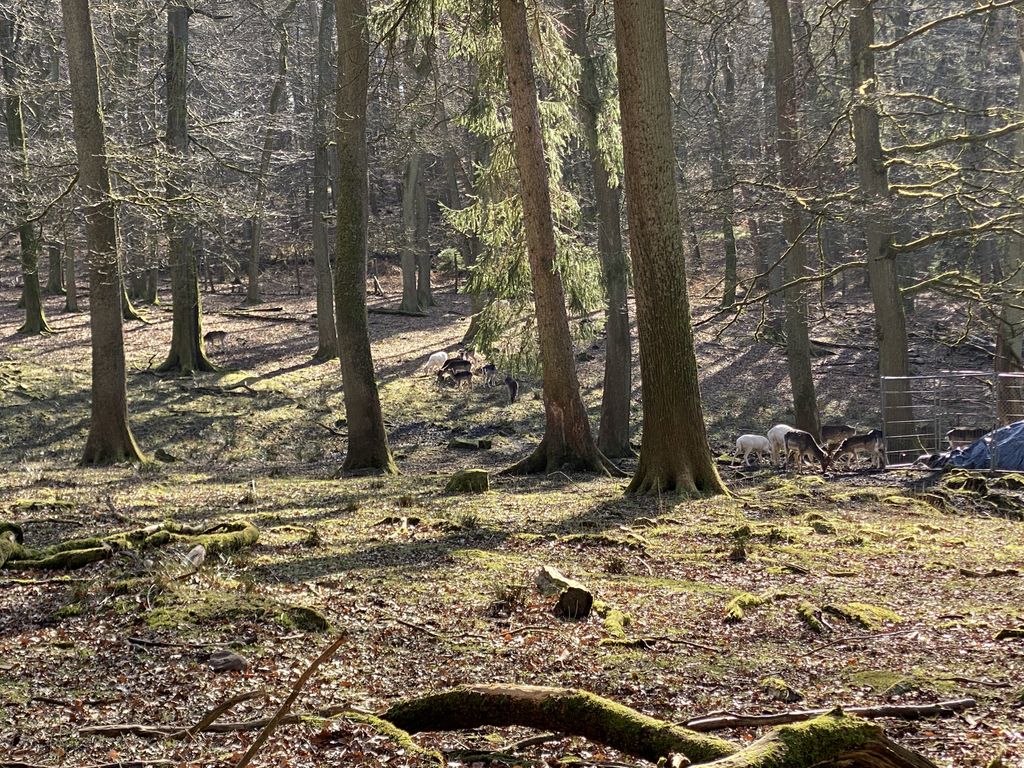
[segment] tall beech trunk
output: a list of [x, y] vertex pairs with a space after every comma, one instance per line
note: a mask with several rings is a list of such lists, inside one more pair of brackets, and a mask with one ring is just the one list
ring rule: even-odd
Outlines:
[[544, 150], [530, 44], [527, 10], [524, 0], [497, 0], [511, 105], [515, 161], [520, 178], [524, 228], [534, 296], [544, 385], [545, 436], [533, 453], [507, 470], [511, 474], [550, 472], [566, 468], [588, 471], [618, 471], [597, 449], [580, 393], [561, 279], [554, 267], [556, 255], [549, 182], [549, 170]]
[[120, 274], [114, 204], [111, 197], [95, 50], [88, 0], [62, 0], [63, 21], [71, 84], [74, 130], [87, 239], [90, 289], [90, 321], [92, 352], [91, 416], [89, 433], [83, 455], [83, 463], [94, 464], [144, 460], [129, 427], [121, 300], [123, 289]]
[[62, 249], [60, 244], [51, 242], [47, 245], [48, 259], [48, 277], [46, 289], [46, 293], [50, 295], [64, 295], [65, 291], [64, 282], [64, 271], [62, 261]]
[[587, 9], [583, 0], [572, 0], [568, 5], [566, 30], [570, 47], [580, 60], [579, 107], [589, 160], [597, 212], [598, 251], [601, 261], [607, 299], [606, 322], [606, 351], [600, 421], [597, 442], [598, 449], [608, 458], [621, 458], [635, 455], [629, 441], [629, 422], [632, 387], [632, 355], [627, 295], [628, 267], [621, 232], [621, 198], [619, 186], [613, 184], [598, 147], [598, 120], [601, 104], [596, 65], [586, 33]]
[[31, 335], [53, 332], [45, 317], [38, 271], [40, 245], [39, 224], [30, 221], [30, 174], [27, 144], [24, 126], [22, 98], [20, 94], [21, 86], [18, 80], [14, 30], [15, 22], [13, 9], [0, 10], [0, 58], [3, 77], [8, 93], [4, 99], [5, 118], [8, 142], [17, 164], [14, 174], [14, 212], [19, 232], [23, 286], [20, 306], [25, 309], [25, 322], [18, 330], [18, 334]]
[[336, 11], [338, 41], [337, 136], [338, 157], [337, 248], [335, 280], [335, 305], [348, 434], [348, 450], [343, 466], [345, 471], [370, 469], [395, 474], [397, 469], [388, 445], [374, 372], [369, 336], [366, 302], [367, 223], [368, 215], [367, 110], [369, 55], [366, 0], [337, 0]]
[[[259, 266], [264, 220], [264, 207], [268, 191], [268, 174], [277, 132], [269, 125], [265, 129], [263, 145], [256, 177], [256, 192], [250, 232], [247, 295], [244, 303], [250, 305], [262, 303], [259, 282]], [[279, 110], [285, 87], [288, 69], [289, 43], [287, 25], [298, 0], [290, 0], [275, 23], [276, 30], [280, 39], [276, 75], [269, 99], [267, 113], [268, 120], [272, 121]]]
[[419, 305], [424, 308], [435, 306], [431, 282], [431, 255], [429, 239], [429, 212], [426, 183], [421, 172], [415, 191], [415, 214], [416, 222], [414, 230], [414, 238], [416, 246], [417, 278], [417, 296]]
[[615, 0], [615, 29], [627, 207], [635, 286], [643, 404], [643, 431], [639, 464], [627, 491], [633, 493], [675, 492], [711, 494], [725, 492], [711, 457], [703, 419], [687, 290], [684, 247], [674, 175], [669, 71], [667, 57], [665, 9], [663, 0]]
[[65, 310], [71, 313], [75, 313], [80, 312], [77, 299], [76, 268], [76, 261], [75, 250], [72, 245], [65, 243], [66, 254], [64, 260]]
[[[703, 269], [703, 262], [699, 236], [696, 229], [692, 207], [691, 190], [686, 175], [686, 170], [690, 165], [688, 137], [682, 136], [679, 140], [677, 152], [678, 156], [678, 187], [681, 193], [680, 200], [683, 225], [686, 232], [688, 249], [687, 260], [690, 271], [696, 273]], [[684, 47], [683, 54], [680, 59], [676, 97], [676, 125], [683, 124], [686, 90], [690, 70], [692, 66], [693, 52]]]
[[[851, 88], [854, 99], [852, 119], [860, 190], [863, 200], [863, 227], [867, 245], [867, 262], [879, 348], [879, 372], [881, 376], [905, 377], [909, 375], [908, 341], [902, 296], [900, 288], [896, 253], [892, 247], [895, 228], [891, 215], [891, 195], [880, 141], [879, 118], [876, 104], [877, 80], [871, 46], [874, 40], [874, 20], [871, 0], [851, 0], [849, 30], [851, 58]], [[905, 436], [915, 433], [911, 395], [906, 379], [893, 379], [886, 384], [885, 411], [882, 415], [889, 451], [916, 451], [914, 440]]]
[[[799, 151], [799, 133], [791, 17], [787, 0], [768, 0], [771, 17], [774, 61], [777, 145], [781, 186], [790, 193], [784, 210], [783, 231], [788, 250], [784, 265], [784, 280], [789, 283], [805, 276], [806, 248], [802, 235], [803, 227], [801, 212], [794, 198], [803, 181]], [[784, 297], [785, 311], [784, 325], [788, 366], [794, 405], [795, 425], [818, 437], [821, 432], [811, 363], [809, 336], [807, 322], [808, 308], [802, 285], [787, 287]]]
[[732, 104], [735, 93], [735, 79], [733, 71], [732, 53], [726, 40], [718, 54], [722, 64], [723, 93], [720, 97], [714, 85], [714, 73], [708, 91], [717, 132], [717, 157], [712, 157], [711, 166], [715, 186], [719, 188], [721, 197], [719, 205], [721, 229], [723, 237], [724, 259], [723, 293], [720, 306], [725, 308], [735, 304], [738, 278], [737, 271], [737, 249], [734, 225], [735, 211], [734, 188], [736, 181], [732, 163], [732, 149], [729, 131], [727, 109]]
[[190, 8], [178, 6], [167, 9], [167, 47], [165, 64], [167, 87], [167, 121], [166, 142], [169, 153], [176, 159], [179, 169], [169, 169], [165, 185], [165, 192], [169, 207], [166, 222], [172, 290], [172, 335], [169, 355], [158, 370], [162, 372], [173, 371], [189, 374], [199, 371], [211, 372], [218, 369], [206, 356], [202, 331], [202, 311], [195, 248], [195, 230], [187, 215], [176, 207], [176, 201], [184, 198], [190, 185], [187, 177], [190, 152], [187, 121], [187, 73]]
[[338, 357], [338, 342], [334, 310], [333, 273], [329, 251], [327, 217], [329, 213], [330, 164], [329, 159], [328, 116], [329, 95], [337, 84], [330, 61], [334, 31], [334, 0], [321, 0], [316, 59], [316, 90], [314, 103], [313, 142], [314, 155], [312, 201], [312, 231], [317, 313], [318, 346], [313, 358], [321, 362]]
[[402, 312], [418, 313], [421, 309], [417, 288], [416, 221], [416, 192], [419, 182], [421, 157], [420, 153], [413, 151], [406, 161], [402, 193], [403, 244], [400, 258], [403, 288], [400, 308]]
[[[1002, 271], [1005, 282], [1005, 297], [997, 320], [996, 351], [994, 363], [996, 373], [1020, 373], [1024, 368], [1022, 364], [1022, 348], [1024, 344], [1024, 313], [1018, 306], [1024, 297], [1024, 237], [1011, 233], [1004, 246]], [[1024, 390], [1018, 377], [1000, 377], [997, 386], [997, 416], [1004, 424], [1024, 417]], [[1018, 86], [1017, 107], [1019, 112], [1024, 112], [1024, 16], [1018, 16], [1017, 23], [1018, 45]], [[1018, 162], [1024, 161], [1024, 134], [1018, 133], [1016, 138], [1015, 155]]]

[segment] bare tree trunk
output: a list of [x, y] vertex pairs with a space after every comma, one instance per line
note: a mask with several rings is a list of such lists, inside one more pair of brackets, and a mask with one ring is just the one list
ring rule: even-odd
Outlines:
[[[995, 369], [997, 373], [1018, 373], [1022, 372], [1022, 348], [1024, 344], [1024, 313], [1017, 307], [1024, 292], [1024, 236], [1012, 233], [1005, 244], [1002, 269], [1005, 282], [1004, 291], [1005, 298], [997, 322]], [[997, 415], [1001, 422], [1008, 423], [1024, 417], [1024, 390], [1018, 377], [1000, 377], [997, 386]], [[1018, 47], [1018, 111], [1024, 112], [1024, 16], [1017, 16]], [[1018, 162], [1024, 159], [1024, 134], [1017, 133], [1015, 153]]]
[[318, 344], [314, 359], [320, 361], [332, 360], [338, 356], [337, 331], [334, 310], [333, 275], [329, 247], [326, 217], [329, 212], [329, 198], [328, 189], [330, 185], [328, 123], [329, 95], [337, 83], [330, 62], [334, 29], [334, 0], [321, 0], [316, 61], [316, 92], [314, 106], [313, 140], [314, 150], [312, 203], [312, 225], [314, 268], [316, 281]]
[[714, 82], [717, 73], [711, 73], [708, 94], [718, 134], [718, 156], [713, 158], [711, 164], [713, 181], [720, 191], [720, 211], [724, 250], [724, 269], [723, 292], [720, 306], [724, 308], [735, 304], [738, 278], [737, 271], [737, 248], [734, 228], [735, 206], [734, 196], [735, 176], [733, 172], [727, 110], [732, 103], [735, 92], [735, 78], [733, 72], [732, 54], [728, 42], [723, 41], [723, 50], [718, 53], [722, 63], [723, 95], [719, 97]]
[[368, 175], [366, 138], [369, 61], [366, 0], [337, 0], [338, 62], [337, 114], [338, 124], [337, 142], [338, 150], [337, 258], [335, 281], [335, 297], [340, 358], [348, 428], [348, 451], [343, 470], [372, 469], [394, 474], [397, 469], [388, 445], [374, 373], [366, 309], [367, 222], [368, 214]]
[[634, 269], [642, 387], [643, 431], [639, 465], [627, 491], [634, 493], [672, 492], [714, 494], [725, 492], [712, 460], [703, 419], [687, 290], [684, 245], [674, 175], [670, 91], [664, 0], [615, 0], [616, 45], [630, 241]]
[[506, 471], [515, 474], [550, 472], [566, 468], [603, 472], [614, 470], [614, 466], [599, 452], [593, 439], [586, 411], [581, 398], [566, 310], [563, 285], [554, 267], [556, 251], [549, 184], [549, 170], [544, 151], [525, 0], [499, 0], [498, 7], [511, 106], [515, 161], [520, 178], [523, 219], [536, 311], [541, 361], [544, 380], [545, 436], [533, 453]]
[[52, 242], [48, 244], [48, 277], [46, 293], [50, 295], [65, 295], [64, 278], [64, 273], [62, 261], [62, 250], [59, 243]]
[[76, 313], [80, 311], [78, 305], [77, 297], [76, 270], [76, 263], [75, 250], [73, 246], [65, 242], [66, 255], [64, 260], [65, 308], [66, 312]]
[[[881, 145], [876, 97], [877, 79], [871, 47], [874, 40], [874, 20], [871, 0], [851, 0], [849, 29], [851, 58], [851, 87], [854, 98], [853, 125], [858, 173], [864, 208], [864, 231], [867, 243], [867, 262], [879, 347], [879, 372], [881, 376], [904, 377], [909, 376], [908, 343], [902, 296], [900, 288], [896, 254], [892, 247], [894, 228], [890, 210], [891, 196]], [[884, 425], [889, 451], [913, 451], [915, 459], [918, 451], [913, 441], [905, 436], [916, 432], [910, 391], [906, 380], [897, 378], [890, 381], [886, 387]]]
[[40, 241], [38, 223], [30, 221], [30, 174], [28, 153], [23, 119], [22, 100], [17, 75], [17, 53], [15, 49], [14, 28], [15, 22], [13, 9], [0, 10], [0, 60], [2, 64], [3, 79], [7, 86], [8, 93], [4, 99], [5, 115], [8, 143], [18, 163], [15, 171], [14, 210], [20, 239], [22, 276], [23, 280], [22, 303], [25, 313], [25, 322], [18, 330], [19, 334], [32, 335], [52, 332], [45, 318], [38, 272]]
[[120, 279], [114, 206], [111, 198], [95, 51], [88, 0], [62, 0], [63, 20], [70, 74], [75, 138], [79, 170], [79, 185], [83, 196], [90, 269], [90, 319], [92, 350], [92, 387], [90, 427], [82, 462], [90, 464], [145, 460], [129, 428], [121, 306], [122, 283]]
[[[800, 187], [802, 180], [799, 152], [799, 134], [794, 66], [792, 28], [788, 0], [768, 0], [771, 17], [775, 67], [777, 142], [781, 186], [793, 196]], [[785, 319], [784, 323], [789, 374], [793, 394], [795, 425], [817, 437], [821, 433], [810, 356], [810, 345], [807, 321], [808, 309], [802, 286], [798, 285], [785, 289]], [[805, 276], [806, 251], [801, 213], [797, 203], [792, 197], [787, 202], [782, 229], [789, 250], [785, 260], [784, 279], [789, 283]]]
[[189, 186], [188, 167], [190, 152], [187, 121], [187, 72], [190, 8], [179, 6], [167, 8], [167, 47], [165, 67], [167, 82], [167, 122], [166, 143], [170, 154], [181, 167], [168, 169], [165, 192], [170, 207], [166, 218], [172, 291], [172, 336], [169, 354], [158, 370], [162, 372], [173, 371], [189, 374], [198, 371], [214, 371], [218, 369], [206, 356], [202, 331], [202, 311], [195, 251], [195, 231], [185, 212], [176, 209], [177, 201], [184, 197]]
[[403, 184], [402, 203], [402, 213], [404, 237], [401, 255], [401, 267], [403, 286], [402, 301], [400, 307], [403, 312], [418, 313], [421, 309], [417, 292], [417, 261], [415, 236], [416, 222], [416, 207], [415, 196], [419, 181], [421, 155], [414, 151], [410, 155], [406, 162]]
[[421, 172], [415, 192], [415, 216], [416, 222], [414, 232], [417, 268], [417, 296], [419, 305], [424, 308], [436, 305], [433, 295], [431, 281], [431, 254], [429, 238], [429, 214], [426, 183]]
[[606, 315], [606, 354], [601, 411], [597, 444], [599, 450], [608, 458], [621, 458], [635, 455], [629, 441], [629, 422], [632, 387], [632, 355], [627, 294], [628, 267], [621, 234], [621, 202], [619, 186], [613, 186], [599, 150], [598, 119], [601, 103], [595, 62], [586, 35], [586, 9], [583, 0], [572, 0], [567, 10], [567, 32], [571, 48], [581, 61], [579, 104], [589, 160], [597, 212], [598, 245], [608, 304]]
[[[250, 305], [262, 303], [259, 284], [259, 265], [264, 219], [264, 207], [268, 190], [268, 175], [274, 144], [277, 134], [272, 126], [268, 125], [265, 132], [263, 146], [256, 178], [257, 182], [253, 216], [251, 220], [251, 237], [249, 245], [248, 283], [245, 303]], [[276, 78], [270, 95], [267, 114], [271, 122], [279, 110], [286, 83], [288, 67], [289, 43], [287, 25], [298, 0], [289, 0], [275, 24], [280, 40]]]

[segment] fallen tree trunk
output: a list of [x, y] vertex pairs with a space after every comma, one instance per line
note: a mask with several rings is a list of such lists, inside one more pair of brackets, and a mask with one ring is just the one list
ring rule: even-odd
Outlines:
[[879, 727], [836, 710], [803, 723], [779, 727], [742, 749], [730, 742], [653, 718], [607, 699], [576, 689], [495, 684], [466, 686], [397, 703], [380, 716], [406, 732], [464, 730], [484, 726], [525, 726], [583, 737], [653, 762], [680, 753], [691, 763], [723, 768], [807, 768], [811, 766], [840, 764], [854, 768], [935, 768], [929, 760], [905, 749], [886, 738]]
[[[133, 550], [162, 546], [170, 543], [201, 544], [208, 554], [232, 552], [255, 544], [259, 536], [259, 531], [254, 524], [245, 519], [208, 526], [188, 526], [169, 521], [115, 534], [73, 540], [42, 548], [27, 547], [8, 533], [0, 533], [0, 567], [11, 569], [18, 568], [33, 568], [67, 570], [76, 569], [111, 557], [115, 552], [126, 549]], [[0, 531], [5, 530], [6, 523], [0, 522]]]

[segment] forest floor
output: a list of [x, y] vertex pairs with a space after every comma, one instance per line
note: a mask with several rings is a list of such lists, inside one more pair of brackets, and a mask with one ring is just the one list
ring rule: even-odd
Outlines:
[[[265, 690], [270, 699], [241, 702], [226, 718], [242, 722], [267, 716], [333, 635], [312, 630], [289, 608], [313, 607], [348, 639], [305, 688], [294, 709], [310, 713], [336, 704], [375, 712], [402, 698], [464, 683], [513, 682], [584, 688], [675, 723], [714, 711], [752, 712], [973, 698], [977, 705], [953, 718], [879, 721], [897, 741], [945, 766], [1024, 765], [1024, 640], [995, 638], [999, 630], [1024, 628], [1024, 478], [1005, 478], [979, 495], [952, 478], [907, 470], [820, 475], [722, 467], [733, 496], [709, 500], [624, 498], [622, 481], [576, 475], [526, 479], [496, 475], [539, 440], [543, 413], [535, 385], [525, 380], [521, 400], [509, 407], [503, 389], [438, 390], [420, 366], [436, 349], [456, 350], [468, 322], [468, 302], [440, 289], [439, 307], [423, 318], [370, 314], [385, 417], [401, 476], [335, 478], [344, 450], [344, 409], [337, 363], [313, 365], [312, 297], [270, 293], [265, 312], [237, 314], [238, 295], [205, 295], [206, 329], [228, 331], [226, 347], [212, 352], [225, 371], [181, 380], [151, 374], [170, 344], [170, 307], [146, 308], [147, 323], [126, 324], [132, 426], [145, 451], [176, 459], [135, 468], [88, 469], [75, 466], [88, 428], [88, 315], [67, 315], [60, 299], [47, 300], [55, 336], [19, 338], [15, 290], [0, 288], [0, 517], [22, 524], [27, 544], [42, 545], [164, 521], [202, 524], [246, 517], [261, 529], [258, 545], [227, 557], [211, 558], [193, 575], [181, 547], [126, 553], [69, 574], [11, 570], [0, 572], [0, 766], [15, 762], [71, 766], [162, 758], [183, 766], [232, 766], [257, 732], [202, 733], [178, 740], [89, 734], [85, 727], [123, 723], [191, 726], [216, 704], [243, 692]], [[712, 445], [727, 454], [738, 432], [761, 432], [789, 416], [785, 359], [777, 345], [751, 339], [758, 317], [699, 330], [701, 379]], [[877, 425], [878, 395], [870, 313], [862, 290], [833, 299], [811, 335], [832, 346], [814, 360], [824, 420]], [[258, 754], [253, 765], [429, 765], [426, 759], [353, 716], [283, 725]], [[516, 748], [524, 728], [415, 735], [418, 745], [446, 751], [450, 765], [483, 765], [512, 753], [525, 765], [639, 764], [583, 739], [553, 734], [543, 743]], [[954, 309], [923, 305], [914, 324], [915, 357], [921, 370], [991, 366], [977, 346], [950, 346], [963, 329]], [[630, 618], [621, 628], [594, 615], [583, 621], [559, 620], [531, 584], [540, 565], [552, 565], [592, 587], [597, 598]], [[445, 496], [444, 483], [454, 470], [474, 465], [492, 471], [490, 492], [474, 496]], [[581, 376], [596, 422], [603, 352], [599, 344], [581, 359]], [[250, 659], [246, 671], [213, 673], [205, 659], [218, 647], [230, 647]], [[449, 449], [452, 437], [492, 437], [491, 450]], [[696, 287], [696, 317], [708, 317], [714, 305]], [[739, 729], [720, 734], [743, 744], [759, 732]], [[748, 604], [744, 616], [725, 620], [735, 597]]]

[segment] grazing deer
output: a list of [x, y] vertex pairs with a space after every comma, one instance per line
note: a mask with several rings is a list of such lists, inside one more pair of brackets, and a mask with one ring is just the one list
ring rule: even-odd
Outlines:
[[446, 360], [440, 369], [440, 372], [444, 372], [454, 374], [461, 371], [471, 372], [472, 367], [472, 363], [468, 360], [458, 357], [453, 357]]
[[785, 424], [777, 424], [767, 431], [767, 436], [771, 453], [771, 461], [774, 466], [778, 466], [780, 459], [785, 457], [785, 435], [794, 428]]
[[443, 365], [448, 361], [448, 353], [441, 350], [430, 355], [427, 362], [424, 367], [425, 372], [430, 372], [434, 370], [440, 370]]
[[985, 428], [965, 427], [956, 427], [945, 433], [945, 437], [948, 443], [950, 450], [957, 448], [968, 446], [988, 434], [990, 430]]
[[214, 330], [206, 333], [203, 337], [205, 344], [212, 346], [213, 344], [217, 344], [220, 348], [223, 351], [227, 336], [227, 332], [222, 330]]
[[883, 432], [877, 428], [865, 434], [855, 435], [844, 440], [833, 454], [833, 458], [837, 461], [844, 461], [848, 467], [861, 454], [867, 454], [871, 460], [873, 467], [880, 469], [885, 468], [886, 463]]
[[821, 426], [821, 444], [828, 450], [833, 450], [839, 446], [844, 440], [855, 435], [856, 431], [854, 427], [844, 424], [827, 424]]
[[467, 369], [461, 369], [455, 371], [453, 374], [454, 383], [456, 388], [470, 387], [472, 386], [473, 374], [471, 370]]
[[744, 434], [737, 439], [736, 446], [736, 454], [738, 458], [742, 458], [743, 465], [749, 465], [749, 456], [754, 455], [758, 462], [764, 457], [771, 454], [771, 448], [769, 440], [765, 436], [750, 434]]
[[794, 467], [798, 470], [802, 465], [805, 458], [818, 459], [823, 475], [827, 470], [830, 460], [829, 454], [823, 449], [809, 432], [792, 428], [785, 434], [784, 439], [787, 465], [792, 456], [795, 456]]

